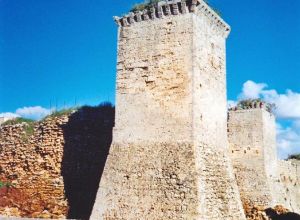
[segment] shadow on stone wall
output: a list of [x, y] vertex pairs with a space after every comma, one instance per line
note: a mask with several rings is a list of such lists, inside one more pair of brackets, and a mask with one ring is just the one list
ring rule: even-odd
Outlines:
[[273, 220], [300, 220], [300, 215], [292, 212], [290, 212], [283, 214], [277, 214], [277, 213], [274, 209], [270, 208], [266, 209], [265, 211], [267, 215], [268, 216]]
[[114, 108], [110, 103], [104, 103], [97, 107], [83, 107], [79, 110], [71, 115], [67, 124], [63, 126], [63, 130], [65, 142], [64, 151], [62, 161], [62, 172], [65, 188], [65, 194], [69, 204], [68, 218], [77, 219], [88, 219], [91, 213], [99, 184], [112, 140], [112, 129], [114, 125], [114, 117], [115, 113]]

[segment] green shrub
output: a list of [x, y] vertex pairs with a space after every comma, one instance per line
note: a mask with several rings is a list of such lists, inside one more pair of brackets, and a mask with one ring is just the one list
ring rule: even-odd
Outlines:
[[151, 7], [152, 6], [156, 4], [162, 0], [146, 0], [145, 2], [141, 3], [135, 4], [130, 11], [132, 12], [136, 12], [145, 10], [145, 9], [149, 10]]
[[20, 118], [11, 119], [3, 123], [2, 126], [9, 125], [14, 125], [24, 123], [31, 124], [35, 122], [34, 120], [24, 118], [18, 117]]
[[[49, 118], [60, 117], [65, 115], [69, 115], [74, 114], [72, 113], [82, 110], [80, 109], [92, 108], [96, 108], [91, 106], [86, 105], [85, 106], [73, 107], [65, 109], [59, 110], [60, 111], [55, 111], [49, 115], [47, 116], [43, 119], [42, 120], [48, 119]], [[110, 108], [114, 106], [109, 102], [103, 102], [99, 104], [98, 107], [110, 107]]]
[[49, 115], [45, 117], [45, 119], [50, 118], [56, 117], [60, 117], [62, 116], [71, 114], [79, 109], [79, 107], [75, 107], [77, 108], [70, 108], [64, 109], [57, 111], [55, 111]]
[[12, 183], [8, 182], [4, 182], [0, 181], [0, 189], [3, 188], [10, 188], [14, 186]]
[[[146, 9], [148, 10], [154, 5], [163, 0], [146, 0], [142, 3], [138, 3], [133, 6], [130, 11], [132, 12], [136, 12], [145, 10]], [[221, 14], [220, 10], [217, 9], [211, 6], [208, 0], [204, 0], [204, 2], [210, 6], [220, 17], [221, 15]]]
[[133, 12], [143, 11], [143, 10], [147, 9], [147, 4], [143, 3], [139, 3], [141, 4], [137, 4], [133, 5], [133, 6], [130, 11]]
[[292, 154], [294, 155], [289, 155], [288, 160], [292, 159], [299, 160], [300, 160], [300, 154]]
[[249, 107], [251, 107], [252, 103], [257, 103], [264, 102], [260, 99], [244, 99], [246, 100], [242, 100], [238, 102], [237, 106], [241, 108], [245, 109]]
[[19, 117], [19, 118], [12, 119], [5, 122], [1, 125], [4, 126], [15, 125], [25, 123], [24, 129], [24, 133], [22, 137], [22, 138], [23, 141], [27, 141], [30, 136], [33, 135], [34, 131], [34, 127], [36, 123], [36, 121], [29, 119]]
[[266, 107], [266, 110], [271, 113], [273, 113], [276, 108], [276, 105], [271, 103], [267, 103], [261, 99], [257, 98], [259, 99], [248, 99], [239, 101], [237, 105], [238, 108], [245, 109], [251, 108], [252, 104], [255, 103], [258, 105], [259, 103], [263, 103]]

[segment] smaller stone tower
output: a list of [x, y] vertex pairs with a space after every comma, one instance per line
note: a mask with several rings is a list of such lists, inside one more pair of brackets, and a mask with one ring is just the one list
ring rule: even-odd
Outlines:
[[231, 154], [234, 170], [243, 204], [266, 206], [264, 207], [271, 207], [277, 205], [282, 205], [292, 211], [296, 212], [300, 212], [300, 168], [300, 164], [295, 161], [278, 160], [276, 148], [276, 136], [275, 117], [269, 110], [268, 104], [260, 102], [253, 102], [242, 108], [234, 108], [229, 110], [228, 121], [228, 136]]
[[245, 203], [253, 203], [257, 205], [270, 206], [274, 205], [274, 197], [272, 194], [271, 180], [277, 176], [277, 162], [276, 139], [275, 119], [274, 115], [267, 110], [266, 104], [259, 102], [254, 102], [244, 109], [234, 108], [229, 111], [228, 120], [228, 137], [235, 173], [237, 180], [242, 200]]

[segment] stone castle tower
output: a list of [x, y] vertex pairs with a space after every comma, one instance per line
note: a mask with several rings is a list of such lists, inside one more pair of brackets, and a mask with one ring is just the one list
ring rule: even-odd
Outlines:
[[116, 98], [116, 118], [112, 144], [101, 180], [91, 219], [217, 219], [245, 219], [228, 151], [226, 101], [226, 63], [225, 46], [230, 27], [202, 0], [187, 1], [183, 0], [160, 1], [149, 10], [130, 14], [115, 21], [119, 24], [118, 39], [117, 87]]
[[228, 124], [228, 135], [233, 164], [236, 174], [236, 178], [238, 183], [242, 201], [255, 204], [269, 207], [274, 205], [271, 190], [271, 182], [267, 181], [276, 176], [277, 172], [277, 161], [276, 140], [275, 119], [273, 114], [267, 111], [265, 104], [260, 102], [261, 103], [253, 103], [246, 109], [234, 109], [229, 111]]
[[296, 162], [278, 160], [276, 146], [276, 129], [275, 118], [265, 103], [259, 103], [253, 102], [245, 109], [240, 109], [234, 108], [229, 111], [228, 116], [228, 136], [232, 160], [236, 178], [242, 201], [245, 204], [253, 204], [268, 207], [272, 207], [279, 204], [283, 205], [293, 211], [300, 212], [300, 165]]

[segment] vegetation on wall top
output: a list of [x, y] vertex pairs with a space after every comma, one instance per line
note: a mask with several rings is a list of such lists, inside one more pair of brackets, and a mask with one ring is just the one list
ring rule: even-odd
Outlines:
[[66, 108], [59, 110], [54, 111], [49, 115], [47, 116], [42, 120], [50, 118], [59, 117], [66, 115], [69, 115], [77, 111], [80, 107], [74, 107], [70, 108]]
[[[163, 0], [145, 0], [144, 2], [140, 3], [134, 4], [130, 11], [132, 12], [136, 12], [146, 10], [148, 10], [159, 2]], [[212, 7], [208, 1], [209, 0], [204, 0], [204, 2], [210, 6], [219, 16], [221, 16], [221, 12], [217, 9], [213, 7]], [[188, 0], [187, 2], [191, 1], [192, 0]]]
[[[1, 127], [17, 125], [22, 125], [23, 132], [21, 137], [24, 142], [29, 142], [30, 138], [34, 133], [35, 127], [39, 122], [42, 122], [49, 119], [61, 117], [65, 116], [69, 116], [78, 111], [85, 111], [90, 108], [90, 109], [94, 109], [95, 107], [89, 106], [81, 106], [79, 107], [75, 107], [67, 108], [56, 111], [54, 111], [49, 115], [42, 119], [38, 121], [20, 117], [12, 119], [9, 120], [1, 124]], [[108, 102], [103, 102], [97, 106], [96, 108], [102, 108], [102, 109], [106, 107], [109, 108], [113, 108], [112, 104]]]
[[[39, 121], [43, 121], [50, 118], [61, 117], [61, 116], [70, 115], [78, 111], [85, 110], [83, 109], [90, 108], [94, 108], [94, 107], [86, 105], [84, 106], [75, 107], [65, 108], [60, 110], [56, 110], [51, 113], [44, 118], [40, 120]], [[15, 125], [20, 124], [26, 124], [26, 127], [30, 127], [30, 130], [31, 128], [33, 133], [33, 128], [34, 126], [38, 121], [37, 121], [30, 119], [19, 117], [17, 118], [11, 119], [1, 124], [3, 126]], [[97, 106], [96, 107], [102, 108], [106, 107], [111, 108], [115, 107], [109, 102], [102, 102]]]
[[288, 160], [295, 159], [296, 160], [300, 160], [300, 154], [291, 154], [293, 155], [289, 155]]
[[11, 125], [24, 124], [24, 132], [23, 137], [22, 137], [24, 141], [29, 139], [28, 138], [32, 135], [33, 135], [34, 131], [34, 127], [36, 123], [36, 121], [29, 119], [19, 117], [17, 118], [11, 119], [3, 123], [1, 126], [7, 126]]
[[146, 0], [145, 2], [141, 3], [134, 4], [130, 11], [132, 12], [136, 12], [145, 10], [146, 9], [148, 10], [154, 5], [161, 1], [162, 0]]
[[35, 122], [34, 120], [23, 118], [19, 117], [17, 118], [12, 119], [5, 121], [7, 122], [2, 123], [3, 126], [10, 125], [14, 125], [24, 123], [31, 124]]
[[272, 103], [268, 103], [259, 98], [257, 99], [247, 99], [239, 101], [237, 105], [237, 108], [242, 109], [247, 109], [252, 108], [253, 104], [257, 106], [258, 107], [259, 107], [261, 103], [265, 106], [267, 111], [271, 113], [275, 113], [274, 112], [276, 108], [276, 105]]

